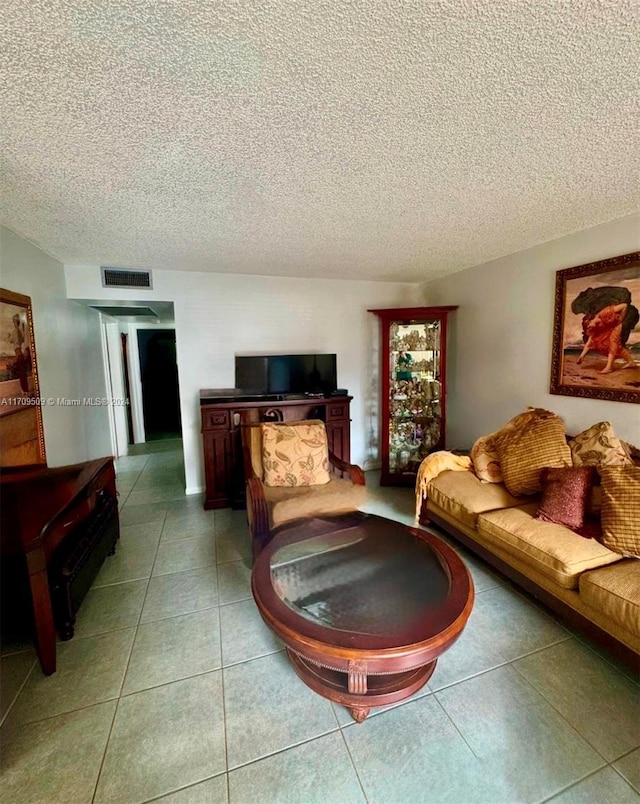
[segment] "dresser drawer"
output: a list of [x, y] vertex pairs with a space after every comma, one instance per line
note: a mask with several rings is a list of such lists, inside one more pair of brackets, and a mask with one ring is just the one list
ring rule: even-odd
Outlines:
[[66, 538], [89, 518], [92, 512], [92, 504], [90, 498], [82, 494], [72, 505], [58, 515], [48, 528], [44, 545], [45, 553], [48, 557], [52, 555], [55, 550]]
[[89, 501], [91, 510], [106, 496], [116, 496], [115, 479], [115, 473], [113, 463], [106, 467], [91, 481], [86, 490], [86, 495]]
[[328, 403], [326, 406], [326, 417], [327, 421], [342, 419], [348, 419], [349, 413], [349, 407], [348, 403], [337, 403]]
[[203, 416], [203, 430], [213, 429], [228, 428], [229, 424], [229, 411], [225, 410], [212, 410], [210, 411], [204, 411]]

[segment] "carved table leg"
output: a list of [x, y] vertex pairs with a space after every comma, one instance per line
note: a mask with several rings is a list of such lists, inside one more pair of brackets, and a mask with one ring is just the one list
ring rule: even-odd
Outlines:
[[[367, 664], [365, 661], [349, 660], [348, 665], [348, 693], [365, 696], [368, 688], [367, 683]], [[369, 706], [350, 706], [350, 711], [354, 719], [359, 723], [363, 722], [371, 710]]]
[[360, 723], [364, 721], [368, 715], [370, 711], [370, 707], [359, 707], [353, 706], [349, 708], [352, 716], [356, 722]]
[[348, 692], [354, 694], [359, 694], [364, 695], [367, 691], [367, 665], [365, 661], [348, 660]]

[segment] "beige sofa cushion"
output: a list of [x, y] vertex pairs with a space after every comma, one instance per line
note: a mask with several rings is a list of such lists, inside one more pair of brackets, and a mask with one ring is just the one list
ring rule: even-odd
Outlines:
[[366, 487], [355, 485], [348, 479], [331, 476], [329, 482], [323, 485], [290, 487], [264, 487], [265, 498], [269, 511], [270, 523], [273, 527], [296, 518], [358, 509], [366, 500]]
[[476, 525], [478, 514], [500, 508], [506, 508], [522, 504], [522, 500], [514, 497], [508, 493], [503, 484], [483, 483], [470, 471], [444, 471], [429, 483], [428, 490], [428, 498], [451, 516], [464, 522], [469, 527], [473, 529]]
[[640, 638], [640, 559], [626, 559], [612, 566], [585, 573], [580, 578], [579, 585], [580, 595], [584, 602], [592, 608], [603, 612], [612, 620]]
[[609, 550], [596, 540], [583, 538], [562, 525], [540, 521], [534, 518], [537, 507], [535, 502], [516, 508], [488, 512], [478, 517], [477, 527], [484, 540], [533, 565], [538, 572], [547, 576], [559, 585], [569, 589], [578, 587], [579, 576], [587, 570], [601, 567], [621, 559], [620, 555]]

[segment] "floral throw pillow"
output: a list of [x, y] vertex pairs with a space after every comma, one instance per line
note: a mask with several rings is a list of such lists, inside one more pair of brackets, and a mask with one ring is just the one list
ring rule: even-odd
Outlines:
[[302, 486], [321, 485], [329, 482], [328, 443], [324, 423], [315, 419], [294, 424], [278, 423], [265, 423], [261, 425], [264, 481], [267, 486]]
[[486, 482], [495, 483], [499, 483], [503, 481], [497, 449], [497, 441], [500, 431], [496, 431], [488, 435], [482, 436], [475, 441], [471, 449], [470, 454], [474, 472], [479, 479]]
[[573, 466], [592, 465], [596, 466], [629, 465], [632, 461], [622, 442], [616, 437], [611, 422], [603, 421], [593, 425], [589, 428], [575, 436], [569, 443], [572, 455]]

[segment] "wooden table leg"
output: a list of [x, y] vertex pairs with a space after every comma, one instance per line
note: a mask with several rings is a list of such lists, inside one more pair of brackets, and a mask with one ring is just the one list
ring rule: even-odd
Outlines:
[[29, 574], [29, 579], [32, 601], [37, 654], [44, 674], [49, 676], [56, 671], [56, 634], [54, 622], [44, 554], [41, 550], [34, 550], [28, 554], [27, 559]]
[[370, 708], [366, 707], [359, 707], [353, 706], [349, 708], [352, 716], [357, 723], [362, 723], [366, 718], [370, 712]]

